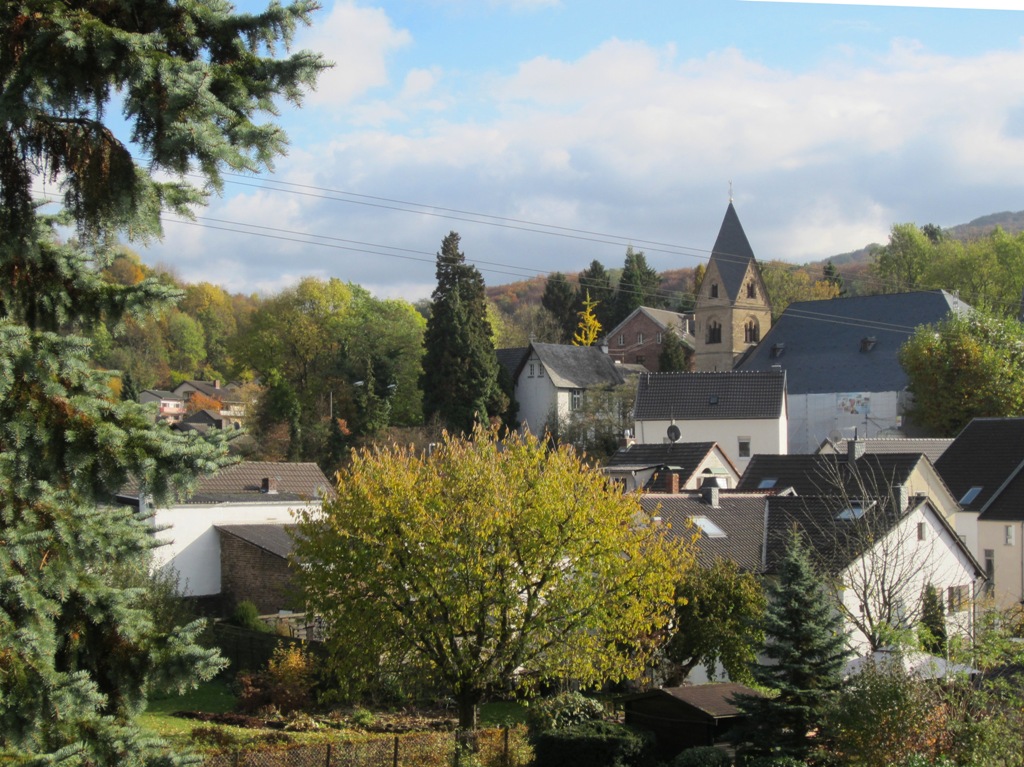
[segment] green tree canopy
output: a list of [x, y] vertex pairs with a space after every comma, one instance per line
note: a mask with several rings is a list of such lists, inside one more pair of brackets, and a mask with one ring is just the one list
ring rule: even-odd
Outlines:
[[663, 335], [662, 349], [659, 355], [659, 372], [688, 371], [692, 369], [693, 349], [686, 345], [674, 331], [668, 330]]
[[461, 728], [473, 727], [475, 707], [487, 690], [515, 685], [533, 687], [547, 680], [572, 679], [584, 685], [628, 678], [642, 670], [658, 633], [671, 616], [675, 578], [691, 563], [690, 551], [644, 514], [635, 496], [623, 495], [568, 448], [552, 450], [530, 434], [503, 440], [479, 426], [469, 438], [446, 436], [429, 457], [405, 448], [359, 452], [338, 478], [338, 498], [325, 503], [323, 514], [301, 514], [295, 556], [304, 563], [298, 575], [311, 612], [323, 619], [333, 669], [350, 694], [379, 674], [435, 679], [458, 700]]
[[932, 242], [915, 224], [893, 224], [890, 233], [889, 242], [875, 252], [873, 270], [880, 282], [880, 292], [893, 293], [918, 289], [923, 287], [923, 279], [932, 247]]
[[576, 300], [576, 292], [563, 273], [555, 272], [548, 276], [544, 292], [541, 298], [541, 305], [555, 320], [561, 330], [563, 343], [572, 338], [576, 330], [578, 323]]
[[842, 683], [842, 672], [847, 654], [843, 622], [823, 581], [812, 565], [809, 553], [800, 535], [794, 531], [784, 556], [777, 568], [777, 576], [767, 587], [768, 604], [764, 628], [767, 640], [763, 655], [764, 659], [752, 667], [754, 681], [778, 693], [772, 697], [737, 696], [736, 703], [749, 716], [740, 734], [753, 753], [776, 753], [797, 758], [804, 758], [813, 747], [812, 733], [823, 721]]
[[632, 247], [627, 247], [623, 270], [617, 288], [614, 305], [614, 312], [607, 327], [612, 329], [638, 307], [645, 306], [660, 308], [664, 303], [658, 292], [661, 284], [661, 278], [657, 271], [648, 265], [645, 255], [642, 251], [634, 251]]
[[[135, 237], [158, 234], [161, 209], [184, 213], [220, 183], [222, 169], [260, 171], [284, 148], [284, 135], [276, 125], [257, 123], [279, 97], [296, 101], [324, 64], [309, 52], [278, 59], [270, 55], [312, 11], [314, 4], [273, 5], [261, 15], [235, 15], [228, 3], [189, 4], [155, 0], [144, 7], [122, 0], [66, 4], [27, 0], [0, 4], [0, 301], [0, 638], [0, 753], [13, 764], [172, 765], [182, 758], [135, 726], [149, 690], [185, 687], [217, 671], [216, 656], [195, 644], [199, 625], [158, 627], [139, 590], [125, 584], [122, 569], [146, 569], [152, 528], [134, 510], [103, 508], [131, 476], [158, 499], [187, 486], [197, 472], [215, 470], [224, 453], [207, 443], [153, 424], [145, 408], [113, 397], [110, 374], [92, 369], [85, 334], [100, 326], [168, 308], [179, 293], [159, 280], [106, 280], [100, 272], [116, 255], [111, 246], [119, 234]], [[62, 191], [62, 218], [38, 219], [32, 189], [41, 175]], [[121, 141], [106, 120], [115, 99], [135, 148]], [[74, 243], [61, 243], [56, 225], [77, 229]], [[198, 187], [186, 179], [186, 174], [200, 174]]]
[[1024, 327], [1016, 320], [1004, 320], [978, 311], [951, 315], [935, 326], [921, 326], [900, 350], [899, 359], [909, 378], [908, 387], [914, 398], [910, 413], [913, 421], [938, 436], [954, 436], [975, 417], [1003, 417], [1024, 415]]
[[582, 310], [584, 301], [588, 296], [596, 303], [595, 314], [602, 327], [607, 331], [613, 327], [609, 324], [614, 310], [614, 290], [611, 284], [611, 276], [602, 264], [596, 258], [589, 266], [577, 275], [578, 286], [576, 292], [576, 305], [577, 311]]
[[425, 331], [422, 385], [424, 414], [426, 421], [436, 417], [448, 428], [465, 433], [471, 431], [475, 423], [503, 414], [509, 403], [498, 382], [498, 366], [487, 316], [484, 282], [478, 270], [465, 262], [465, 255], [459, 250], [460, 236], [453, 230], [444, 239], [436, 261], [437, 286], [432, 294], [431, 312]]

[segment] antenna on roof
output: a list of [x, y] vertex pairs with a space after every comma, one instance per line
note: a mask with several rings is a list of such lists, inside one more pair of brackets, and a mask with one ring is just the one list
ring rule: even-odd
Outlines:
[[730, 179], [728, 183], [729, 185], [729, 204], [733, 203], [733, 184], [731, 180]]

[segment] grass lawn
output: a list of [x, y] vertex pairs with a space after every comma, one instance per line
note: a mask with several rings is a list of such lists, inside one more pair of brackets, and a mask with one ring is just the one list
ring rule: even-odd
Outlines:
[[192, 720], [171, 716], [173, 712], [185, 710], [215, 713], [223, 713], [233, 710], [236, 700], [227, 683], [217, 680], [202, 684], [196, 689], [179, 696], [175, 695], [150, 699], [146, 712], [139, 718], [139, 725], [166, 738], [187, 737], [191, 730], [202, 723]]
[[495, 727], [525, 723], [528, 708], [517, 702], [513, 701], [497, 701], [481, 704], [478, 716], [480, 727]]

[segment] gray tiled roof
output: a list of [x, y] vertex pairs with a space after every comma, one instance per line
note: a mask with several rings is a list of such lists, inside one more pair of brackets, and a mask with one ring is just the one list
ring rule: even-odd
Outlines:
[[229, 525], [214, 525], [217, 530], [234, 536], [250, 544], [282, 558], [288, 559], [293, 548], [293, 540], [289, 532], [295, 529], [295, 524], [231, 524]]
[[[857, 497], [865, 490], [884, 490], [887, 494], [892, 486], [906, 483], [919, 463], [928, 459], [920, 453], [888, 454], [864, 454], [854, 462], [852, 471], [846, 455], [826, 454], [800, 454], [780, 455], [758, 454], [752, 457], [737, 485], [737, 489], [743, 491], [769, 490], [776, 492], [792, 487], [799, 495], [831, 495], [839, 492], [837, 485], [842, 485], [844, 493]], [[775, 479], [772, 487], [762, 487], [762, 483]]]
[[175, 389], [180, 389], [182, 385], [187, 384], [204, 395], [225, 402], [241, 402], [238, 387], [233, 384], [217, 387], [216, 382], [197, 380], [186, 380]]
[[529, 347], [510, 347], [495, 350], [499, 365], [506, 370], [513, 382], [519, 368], [529, 351]]
[[787, 382], [785, 373], [781, 371], [753, 372], [683, 372], [649, 373], [640, 376], [634, 415], [637, 421], [650, 420], [761, 419], [778, 418], [784, 411]]
[[739, 493], [720, 490], [718, 507], [714, 507], [704, 500], [699, 492], [672, 494], [648, 494], [640, 497], [641, 506], [650, 513], [657, 513], [671, 528], [674, 534], [689, 536], [693, 534], [695, 528], [688, 526], [687, 521], [696, 517], [705, 517], [725, 533], [725, 538], [701, 536], [697, 541], [698, 561], [707, 566], [717, 559], [731, 560], [744, 569], [753, 572], [760, 571], [764, 525], [765, 495], [761, 493]]
[[632, 444], [616, 451], [608, 461], [607, 466], [642, 466], [646, 467], [659, 466], [677, 467], [683, 470], [687, 475], [691, 474], [715, 447], [716, 442], [679, 443]]
[[742, 695], [761, 697], [762, 693], [743, 684], [731, 683], [720, 683], [678, 686], [679, 687], [661, 688], [661, 692], [690, 705], [716, 718], [738, 716], [743, 713], [732, 701], [735, 696]]
[[[182, 503], [203, 504], [227, 502], [259, 503], [302, 502], [319, 499], [323, 496], [333, 497], [335, 493], [332, 486], [316, 463], [252, 462], [243, 461], [223, 468], [214, 475], [200, 478], [193, 493]], [[120, 490], [118, 496], [124, 499], [137, 498], [139, 491], [138, 482], [133, 480]], [[278, 493], [262, 493], [263, 478], [276, 478]]]
[[935, 464], [936, 469], [957, 499], [961, 499], [974, 487], [981, 488], [974, 498], [964, 505], [965, 509], [983, 512], [979, 519], [1012, 520], [1024, 520], [1024, 418], [977, 418], [969, 423]]
[[[530, 345], [546, 369], [553, 384], [560, 388], [573, 388], [584, 389], [602, 386], [618, 386], [625, 382], [625, 371], [597, 347], [589, 347], [539, 343], [535, 342]], [[527, 358], [525, 356], [520, 368]]]
[[743, 279], [750, 263], [755, 260], [753, 251], [746, 236], [732, 202], [730, 202], [714, 245], [709, 263], [716, 263], [727, 297], [734, 302], [739, 297]]
[[937, 323], [954, 310], [964, 311], [968, 306], [944, 291], [922, 292], [840, 298], [823, 301], [797, 302], [790, 304], [757, 346], [738, 364], [737, 369], [746, 371], [769, 370], [776, 366], [788, 372], [788, 390], [791, 395], [837, 392], [877, 392], [902, 391], [909, 381], [898, 361], [898, 349], [920, 325]]
[[[858, 442], [863, 443], [865, 453], [922, 453], [935, 463], [952, 443], [954, 439], [948, 438], [858, 438]], [[818, 453], [823, 454], [837, 453], [845, 455], [848, 448], [848, 439], [841, 439], [833, 444], [826, 439], [819, 448]]]

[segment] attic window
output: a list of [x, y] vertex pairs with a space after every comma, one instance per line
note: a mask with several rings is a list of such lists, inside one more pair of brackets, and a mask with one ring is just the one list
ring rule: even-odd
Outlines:
[[877, 343], [877, 337], [872, 336], [868, 336], [861, 339], [860, 346], [860, 352], [870, 352], [874, 348]]
[[781, 342], [772, 345], [770, 354], [771, 358], [779, 358], [784, 355], [785, 349], [785, 343]]
[[747, 286], [747, 298], [752, 298], [750, 299], [756, 298], [756, 288], [754, 282], [750, 282]]
[[723, 538], [727, 537], [725, 532], [708, 518], [703, 516], [691, 517], [691, 522], [698, 528], [703, 536], [710, 538]]
[[974, 486], [969, 489], [959, 501], [960, 505], [965, 506], [973, 502], [978, 496], [983, 488], [983, 486]]
[[865, 511], [872, 506], [874, 502], [869, 503], [865, 506], [862, 501], [852, 501], [850, 505], [843, 509], [837, 514], [836, 519], [843, 521], [850, 521], [860, 519], [864, 516]]
[[712, 283], [710, 287], [710, 298], [716, 298], [719, 296], [718, 285], [717, 283]]
[[773, 489], [777, 483], [778, 479], [773, 477], [769, 477], [761, 480], [758, 485], [758, 489], [760, 490]]

